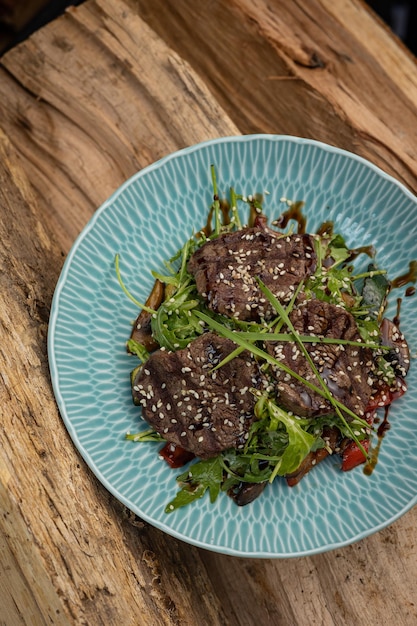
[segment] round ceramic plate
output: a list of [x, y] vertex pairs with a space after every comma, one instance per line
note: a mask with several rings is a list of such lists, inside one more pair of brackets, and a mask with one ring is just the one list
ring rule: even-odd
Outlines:
[[[328, 458], [292, 489], [279, 479], [249, 506], [239, 507], [224, 493], [212, 505], [208, 497], [168, 515], [163, 511], [176, 492], [176, 474], [158, 455], [159, 443], [135, 443], [125, 440], [126, 431], [136, 432], [146, 427], [131, 399], [129, 374], [138, 360], [126, 354], [125, 344], [138, 311], [118, 285], [114, 265], [115, 254], [120, 253], [120, 265], [125, 284], [140, 301], [145, 301], [153, 283], [151, 269], [163, 271], [163, 261], [173, 255], [190, 235], [204, 225], [212, 196], [210, 165], [215, 163], [220, 194], [227, 196], [230, 185], [245, 195], [266, 191], [264, 210], [273, 219], [285, 209], [281, 197], [304, 201], [309, 230], [313, 233], [323, 221], [334, 220], [335, 230], [344, 234], [349, 247], [375, 244], [378, 264], [388, 270], [391, 279], [405, 272], [410, 260], [417, 258], [417, 200], [403, 186], [361, 157], [314, 141], [284, 136], [258, 135], [217, 139], [177, 152], [140, 171], [128, 181], [97, 211], [76, 241], [66, 261], [54, 295], [49, 332], [49, 360], [55, 394], [64, 423], [84, 460], [107, 489], [137, 515], [169, 534], [190, 543], [222, 553], [253, 557], [290, 557], [317, 553], [352, 543], [390, 524], [414, 505], [417, 498], [417, 426], [417, 366], [412, 363], [408, 378], [409, 392], [393, 404], [390, 415], [391, 429], [384, 439], [377, 466], [370, 477], [360, 467], [350, 472], [341, 472], [339, 458]], [[417, 347], [416, 298], [404, 297], [400, 322], [414, 355]], [[395, 315], [396, 297], [405, 293], [398, 289], [388, 314]]]

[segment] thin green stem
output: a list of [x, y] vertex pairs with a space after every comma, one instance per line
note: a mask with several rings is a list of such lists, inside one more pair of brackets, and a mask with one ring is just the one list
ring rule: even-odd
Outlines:
[[235, 225], [238, 230], [242, 228], [239, 212], [237, 208], [238, 197], [233, 187], [231, 187], [230, 190], [230, 199], [232, 215], [234, 220]]
[[211, 172], [213, 191], [213, 202], [215, 217], [215, 234], [217, 237], [220, 233], [221, 228], [220, 213], [220, 203], [218, 195], [217, 179], [216, 178], [215, 166], [212, 163], [211, 168]]
[[370, 277], [371, 278], [375, 276], [382, 275], [386, 275], [388, 271], [384, 270], [372, 270], [374, 271], [370, 271], [358, 274], [350, 277], [351, 281], [357, 281], [357, 280]]
[[120, 255], [116, 253], [115, 258], [115, 269], [117, 278], [120, 286], [123, 291], [128, 298], [137, 306], [142, 309], [151, 314], [155, 314], [156, 312], [155, 310], [147, 306], [136, 299], [128, 290], [125, 286], [121, 277], [119, 262]]
[[[314, 335], [302, 335], [298, 334], [299, 339], [304, 343], [311, 343], [335, 345], [347, 345], [359, 347], [368, 347], [371, 349], [381, 349], [390, 350], [390, 347], [378, 344], [366, 343], [358, 341], [355, 341], [325, 337], [321, 337]], [[279, 341], [283, 342], [296, 341], [295, 337], [293, 333], [278, 333], [274, 331], [270, 333], [258, 332], [250, 332], [240, 331], [239, 334], [243, 339], [247, 339], [255, 341], [259, 341], [274, 342]]]
[[[206, 323], [210, 327], [221, 335], [232, 340], [245, 350], [246, 350], [284, 371], [300, 382], [312, 391], [316, 392], [323, 397], [326, 397], [322, 388], [318, 387], [304, 378], [280, 361], [276, 359], [271, 355], [249, 341], [242, 339], [239, 332], [233, 331], [222, 325], [207, 315], [196, 310], [195, 315]], [[365, 421], [360, 419], [353, 411], [334, 398], [332, 398], [334, 406], [338, 406], [342, 410], [348, 415], [356, 420], [363, 421], [362, 427], [367, 427], [368, 425]]]

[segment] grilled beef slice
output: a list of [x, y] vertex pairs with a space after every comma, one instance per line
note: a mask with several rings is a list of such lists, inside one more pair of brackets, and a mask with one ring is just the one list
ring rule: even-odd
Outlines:
[[193, 341], [184, 349], [174, 352], [159, 350], [151, 355], [133, 382], [133, 395], [135, 403], [142, 404], [142, 416], [168, 442], [176, 444], [202, 458], [209, 458], [231, 447], [238, 448], [244, 446], [249, 428], [253, 421], [254, 398], [248, 389], [260, 385], [260, 376], [257, 365], [249, 353], [244, 352], [215, 371], [211, 369], [236, 348], [235, 343], [212, 333], [205, 333]]
[[267, 228], [254, 227], [224, 234], [213, 240], [207, 242], [193, 254], [188, 264], [188, 270], [194, 275], [198, 291], [207, 301], [209, 308], [216, 312], [243, 320], [258, 320], [263, 317], [267, 319], [273, 315], [273, 311], [261, 292], [256, 281], [257, 276], [281, 302], [288, 302], [302, 279], [314, 272], [316, 263], [313, 241], [310, 235], [285, 235]]
[[[369, 348], [337, 344], [304, 343], [306, 348], [317, 370], [334, 397], [359, 416], [363, 415], [372, 391], [370, 375], [372, 364], [372, 352]], [[361, 341], [355, 320], [351, 314], [339, 306], [314, 299], [306, 301], [291, 311], [290, 318], [296, 330], [301, 334], [356, 341]], [[334, 410], [330, 402], [276, 366], [273, 370], [277, 380], [278, 401], [287, 410], [304, 417], [331, 414]], [[273, 356], [304, 378], [320, 388], [319, 383], [303, 353], [295, 342], [280, 342], [268, 345], [268, 349]]]

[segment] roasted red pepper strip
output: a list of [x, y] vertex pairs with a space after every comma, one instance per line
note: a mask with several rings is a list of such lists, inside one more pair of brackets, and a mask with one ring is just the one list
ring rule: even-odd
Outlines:
[[391, 387], [387, 385], [380, 388], [376, 394], [371, 398], [366, 411], [373, 411], [378, 408], [390, 405], [393, 401], [404, 395], [407, 389], [407, 385], [403, 378], [397, 376], [395, 382]]
[[[342, 471], [348, 471], [365, 462], [366, 458], [361, 448], [353, 441], [347, 444], [342, 453]], [[373, 407], [373, 402], [368, 407], [365, 413], [365, 419], [369, 426], [372, 426], [376, 415], [376, 411]], [[369, 451], [370, 439], [364, 439], [361, 443], [363, 449], [367, 452]]]
[[[371, 398], [365, 413], [367, 422], [372, 425], [374, 420], [376, 409], [389, 406], [395, 400], [403, 395], [407, 389], [406, 383], [401, 377], [397, 377], [394, 385], [390, 387], [389, 386], [383, 387]], [[365, 462], [366, 458], [360, 448], [355, 442], [351, 442], [344, 448], [342, 459], [342, 471], [348, 471]], [[361, 443], [365, 451], [369, 451], [370, 440], [365, 440]]]
[[167, 443], [160, 451], [159, 453], [164, 459], [168, 464], [172, 468], [179, 468], [185, 465], [188, 461], [192, 460], [195, 456], [194, 454], [186, 450], [181, 447], [171, 443]]
[[[356, 443], [352, 441], [352, 442], [347, 445], [343, 452], [342, 461], [342, 471], [348, 471], [365, 462], [366, 458], [363, 453], [363, 452]], [[370, 440], [366, 438], [361, 444], [367, 453], [369, 449]]]

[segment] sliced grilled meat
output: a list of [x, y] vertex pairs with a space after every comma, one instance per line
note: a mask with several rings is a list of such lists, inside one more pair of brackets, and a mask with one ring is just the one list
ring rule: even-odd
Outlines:
[[139, 371], [133, 383], [134, 402], [142, 405], [143, 418], [167, 441], [176, 444], [202, 458], [212, 457], [226, 449], [243, 447], [250, 426], [254, 420], [253, 412], [255, 400], [249, 388], [261, 386], [261, 377], [256, 363], [249, 353], [243, 353], [213, 372], [216, 365], [235, 349], [235, 343], [212, 333], [206, 333], [190, 343], [185, 349], [174, 352], [159, 350], [153, 354]]
[[315, 270], [316, 260], [312, 238], [308, 235], [285, 235], [268, 228], [255, 227], [224, 234], [213, 240], [207, 242], [193, 254], [188, 264], [188, 270], [194, 275], [198, 291], [207, 300], [210, 310], [242, 320], [258, 320], [262, 318], [268, 319], [273, 315], [273, 311], [258, 287], [257, 276], [281, 302], [289, 302], [298, 284]]
[[[337, 344], [304, 343], [306, 348], [317, 370], [334, 397], [359, 416], [363, 415], [372, 391], [372, 382], [370, 375], [372, 364], [372, 351], [368, 348]], [[290, 313], [290, 319], [296, 330], [302, 334], [355, 341], [361, 341], [355, 320], [349, 312], [336, 305], [313, 299], [302, 303]], [[276, 367], [274, 371], [276, 376], [279, 402], [285, 409], [304, 417], [330, 414], [335, 411], [330, 402], [316, 392], [312, 391], [303, 383]], [[282, 342], [268, 345], [271, 354], [305, 379], [320, 388], [320, 383], [315, 376], [307, 359], [295, 342]]]

